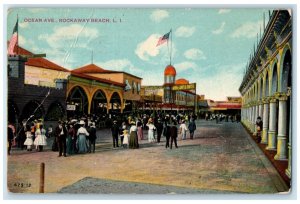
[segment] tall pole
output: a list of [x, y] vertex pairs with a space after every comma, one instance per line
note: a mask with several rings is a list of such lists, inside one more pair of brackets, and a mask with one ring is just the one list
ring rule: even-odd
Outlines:
[[171, 40], [171, 44], [170, 49], [171, 47], [170, 52], [170, 66], [171, 64], [172, 49], [172, 29], [170, 30]]
[[19, 18], [17, 13], [17, 56], [19, 53], [19, 29], [18, 22]]

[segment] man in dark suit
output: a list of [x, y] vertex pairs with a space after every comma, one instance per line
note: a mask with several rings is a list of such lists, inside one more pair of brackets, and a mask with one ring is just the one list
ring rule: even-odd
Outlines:
[[163, 129], [163, 125], [160, 118], [159, 117], [157, 124], [155, 126], [157, 130], [157, 143], [160, 143], [160, 141]]
[[63, 155], [65, 158], [66, 156], [66, 140], [68, 132], [64, 124], [60, 121], [59, 120], [58, 125], [56, 128], [56, 131], [55, 131], [58, 143], [59, 149], [59, 157]]
[[164, 123], [164, 127], [163, 134], [166, 138], [166, 143], [165, 147], [167, 148], [169, 147], [170, 133], [170, 127], [168, 123], [169, 123], [169, 119], [170, 118], [166, 117]]
[[113, 124], [111, 128], [112, 135], [113, 139], [113, 147], [116, 148], [114, 147], [119, 147], [118, 142], [119, 127], [116, 120], [115, 121], [114, 119]]
[[171, 142], [170, 149], [172, 149], [172, 143], [174, 142], [176, 148], [178, 148], [177, 143], [178, 130], [176, 126], [176, 122], [174, 121], [173, 121], [171, 126], [170, 128], [170, 132]]

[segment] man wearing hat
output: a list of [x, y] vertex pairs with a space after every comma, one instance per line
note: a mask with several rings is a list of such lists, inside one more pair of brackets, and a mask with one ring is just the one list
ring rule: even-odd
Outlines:
[[111, 128], [112, 135], [113, 139], [113, 147], [116, 148], [114, 147], [119, 147], [118, 142], [119, 127], [116, 120], [115, 121], [114, 119], [113, 124]]
[[66, 156], [66, 138], [68, 133], [66, 128], [63, 123], [64, 122], [59, 121], [58, 124], [57, 128], [56, 126], [56, 131], [55, 131], [58, 143], [59, 151], [59, 157], [63, 155], [65, 158]]
[[162, 134], [163, 128], [163, 123], [162, 123], [160, 118], [159, 117], [157, 124], [155, 125], [157, 130], [157, 143], [160, 143], [160, 139]]
[[95, 153], [95, 144], [97, 136], [96, 135], [96, 129], [95, 122], [91, 122], [91, 124], [89, 130], [89, 147], [88, 152], [91, 153], [91, 152]]

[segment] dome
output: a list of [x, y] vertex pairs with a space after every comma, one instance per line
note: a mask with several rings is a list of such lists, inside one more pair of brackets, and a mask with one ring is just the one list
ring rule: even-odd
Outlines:
[[175, 82], [175, 84], [179, 84], [177, 85], [184, 84], [189, 84], [189, 81], [183, 78], [179, 78], [181, 79], [177, 79]]
[[172, 65], [168, 65], [165, 69], [164, 73], [165, 77], [167, 75], [176, 76], [176, 70]]

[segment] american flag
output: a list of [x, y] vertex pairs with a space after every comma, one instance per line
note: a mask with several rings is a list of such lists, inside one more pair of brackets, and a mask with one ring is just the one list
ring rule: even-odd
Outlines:
[[171, 31], [167, 33], [161, 37], [160, 37], [156, 46], [158, 46], [168, 41], [169, 37]]
[[15, 55], [16, 53], [14, 51], [15, 46], [17, 45], [18, 37], [18, 19], [13, 30], [13, 34], [10, 40], [8, 48], [8, 54], [11, 55]]

